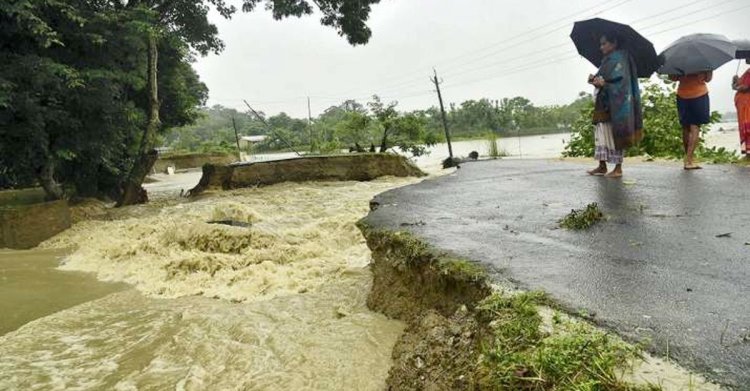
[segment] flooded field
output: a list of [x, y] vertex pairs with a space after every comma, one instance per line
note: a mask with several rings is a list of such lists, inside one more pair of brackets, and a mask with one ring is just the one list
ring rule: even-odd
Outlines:
[[[296, 389], [383, 389], [392, 348], [404, 325], [368, 310], [364, 304], [371, 280], [368, 250], [354, 222], [367, 213], [369, 200], [377, 193], [416, 181], [412, 179], [385, 179], [369, 182], [288, 184], [216, 194], [196, 201], [170, 200], [120, 211], [110, 220], [84, 221], [40, 246], [37, 262], [27, 262], [27, 271], [4, 279], [1, 300], [19, 303], [20, 294], [5, 286], [8, 278], [18, 287], [33, 282], [38, 273], [54, 273], [56, 277], [89, 281], [127, 282], [132, 289], [101, 283], [116, 293], [87, 290], [93, 296], [60, 304], [52, 310], [27, 316], [25, 325], [0, 337], [0, 389], [114, 389], [118, 390], [179, 389], [232, 389], [255, 390]], [[38, 289], [38, 296], [68, 296], [52, 287]], [[55, 269], [61, 249], [71, 249], [59, 270]], [[233, 226], [208, 222], [229, 220], [240, 224]], [[3, 262], [12, 262], [9, 253], [0, 253]], [[24, 306], [40, 306], [30, 298]]]

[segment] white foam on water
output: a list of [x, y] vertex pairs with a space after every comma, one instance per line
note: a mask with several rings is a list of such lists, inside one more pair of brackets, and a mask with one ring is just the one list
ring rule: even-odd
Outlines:
[[[372, 278], [367, 267], [370, 254], [355, 223], [368, 212], [369, 201], [375, 194], [417, 180], [388, 178], [370, 182], [284, 184], [261, 188], [226, 192], [196, 201], [162, 205], [141, 206], [119, 211], [116, 221], [84, 221], [43, 244], [43, 248], [74, 248], [61, 269], [94, 272], [99, 279], [132, 283], [135, 289], [116, 293], [40, 318], [0, 337], [0, 389], [22, 389], [205, 390], [257, 390], [382, 389], [391, 363], [390, 352], [404, 325], [368, 310], [365, 305]], [[233, 220], [251, 224], [247, 227], [208, 224], [212, 220]]]
[[[171, 298], [200, 295], [237, 301], [253, 300], [310, 291], [338, 278], [350, 268], [366, 266], [369, 261], [369, 252], [355, 222], [367, 213], [369, 198], [380, 192], [415, 180], [394, 178], [370, 182], [284, 184], [262, 188], [233, 191], [202, 200], [159, 208], [139, 216], [112, 221], [91, 221], [83, 222], [43, 244], [44, 248], [75, 248], [61, 269], [96, 273], [100, 280], [128, 282], [147, 295]], [[208, 223], [217, 220], [232, 220], [250, 224], [248, 228]]]

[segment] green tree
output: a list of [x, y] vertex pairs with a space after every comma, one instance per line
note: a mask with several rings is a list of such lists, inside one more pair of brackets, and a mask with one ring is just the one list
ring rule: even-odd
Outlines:
[[[149, 163], [154, 156], [152, 149], [170, 127], [186, 125], [199, 117], [195, 108], [204, 102], [207, 92], [190, 65], [193, 52], [203, 55], [224, 48], [215, 28], [207, 19], [208, 12], [212, 8], [227, 18], [236, 10], [221, 0], [194, 1], [182, 0], [13, 0], [0, 3], [0, 134], [4, 142], [0, 146], [0, 186], [42, 185], [51, 199], [64, 196], [63, 188], [73, 187], [77, 194], [105, 193], [118, 198], [124, 204], [142, 200], [145, 193], [140, 185]], [[312, 14], [312, 4], [320, 9], [323, 16], [321, 23], [333, 27], [353, 44], [364, 44], [372, 34], [365, 24], [374, 1], [339, 1], [269, 0], [264, 2], [277, 19]], [[245, 0], [242, 8], [251, 12], [261, 0]]]
[[415, 156], [420, 156], [426, 152], [426, 146], [434, 145], [437, 141], [437, 137], [432, 133], [428, 132], [426, 128], [426, 119], [422, 116], [412, 113], [404, 114], [400, 114], [396, 109], [398, 102], [383, 103], [377, 95], [374, 95], [372, 101], [368, 103], [371, 111], [378, 126], [380, 136], [380, 152], [382, 153], [393, 147], [397, 147], [403, 152], [408, 152]]

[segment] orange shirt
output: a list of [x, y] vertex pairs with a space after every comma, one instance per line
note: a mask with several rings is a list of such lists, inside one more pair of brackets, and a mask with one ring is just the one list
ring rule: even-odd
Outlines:
[[682, 76], [678, 76], [673, 78], [680, 82], [677, 90], [677, 94], [680, 98], [689, 99], [697, 98], [702, 96], [708, 94], [707, 79], [707, 73], [698, 73]]

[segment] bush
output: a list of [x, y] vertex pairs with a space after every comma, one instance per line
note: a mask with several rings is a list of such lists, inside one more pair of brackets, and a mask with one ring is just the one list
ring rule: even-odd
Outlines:
[[[680, 125], [676, 104], [675, 82], [647, 82], [642, 85], [642, 102], [644, 121], [644, 137], [640, 144], [631, 148], [626, 152], [626, 156], [634, 156], [647, 155], [659, 158], [679, 159], [683, 157], [682, 129]], [[573, 124], [573, 134], [563, 153], [567, 157], [594, 157], [594, 128], [591, 122], [594, 102], [590, 102], [581, 109], [579, 118]], [[702, 139], [709, 130], [710, 124], [701, 128], [701, 139], [696, 149], [696, 156], [715, 163], [734, 162], [737, 158], [735, 154], [722, 148], [707, 148]], [[711, 116], [711, 124], [719, 122], [721, 118], [718, 112], [713, 112]]]

